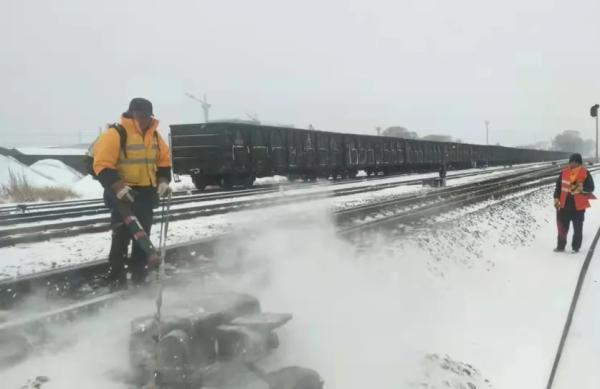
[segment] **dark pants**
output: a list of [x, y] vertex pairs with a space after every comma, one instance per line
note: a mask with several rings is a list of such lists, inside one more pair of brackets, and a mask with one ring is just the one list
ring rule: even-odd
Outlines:
[[[104, 194], [104, 199], [106, 204], [111, 210], [111, 218], [112, 238], [109, 256], [109, 272], [108, 277], [111, 282], [117, 284], [121, 284], [126, 282], [126, 268], [130, 270], [133, 283], [140, 283], [145, 280], [147, 272], [147, 255], [138, 244], [134, 241], [131, 258], [128, 262], [127, 257], [129, 244], [132, 239], [131, 233], [123, 221], [123, 217], [116, 207], [118, 201], [112, 191], [106, 190]], [[156, 189], [152, 187], [136, 187], [132, 189], [136, 192], [135, 200], [131, 206], [131, 210], [136, 217], [149, 237], [153, 221], [153, 209], [158, 205], [158, 200]]]
[[571, 221], [573, 225], [572, 249], [577, 251], [581, 248], [582, 240], [582, 231], [585, 214], [585, 211], [578, 211], [574, 209], [566, 209], [562, 208], [557, 213], [557, 225], [558, 229], [557, 248], [560, 249], [564, 249], [567, 243], [567, 237]]

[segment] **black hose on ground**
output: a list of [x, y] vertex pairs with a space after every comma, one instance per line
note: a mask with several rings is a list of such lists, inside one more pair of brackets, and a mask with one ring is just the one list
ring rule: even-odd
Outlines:
[[600, 238], [600, 228], [599, 228], [588, 251], [584, 262], [580, 272], [575, 290], [570, 306], [567, 318], [562, 333], [559, 345], [557, 350], [552, 368], [547, 385], [546, 389], [552, 389], [555, 378], [562, 355], [563, 351], [571, 326], [574, 314], [586, 276], [589, 266], [594, 255], [595, 249]]

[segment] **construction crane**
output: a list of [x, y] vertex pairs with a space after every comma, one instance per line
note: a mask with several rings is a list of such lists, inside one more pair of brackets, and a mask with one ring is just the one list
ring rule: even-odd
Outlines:
[[194, 100], [201, 103], [204, 114], [204, 119], [207, 124], [209, 121], [209, 109], [211, 108], [211, 104], [209, 104], [207, 100], [206, 95], [203, 95], [203, 98], [201, 99], [195, 96], [190, 93], [186, 93], [186, 96], [193, 100]]
[[246, 116], [253, 122], [260, 124], [260, 121], [257, 113], [246, 113]]

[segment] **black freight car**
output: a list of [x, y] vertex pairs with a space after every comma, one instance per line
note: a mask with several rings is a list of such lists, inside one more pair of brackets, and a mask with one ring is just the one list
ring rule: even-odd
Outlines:
[[251, 186], [256, 177], [283, 175], [291, 179], [315, 180], [319, 177], [345, 178], [354, 177], [361, 169], [368, 174], [390, 174], [403, 172], [437, 170], [442, 163], [455, 168], [465, 168], [492, 165], [509, 165], [519, 163], [556, 160], [567, 158], [568, 153], [520, 149], [497, 146], [489, 146], [354, 134], [349, 134], [231, 122], [212, 122], [203, 124], [171, 125], [171, 136], [174, 174], [191, 174], [197, 188], [202, 189], [207, 185], [219, 185], [225, 188], [236, 186]]

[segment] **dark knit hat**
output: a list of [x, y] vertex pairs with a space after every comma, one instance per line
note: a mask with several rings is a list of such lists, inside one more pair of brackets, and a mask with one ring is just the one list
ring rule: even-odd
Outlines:
[[133, 98], [130, 102], [129, 107], [126, 113], [128, 117], [136, 114], [142, 116], [153, 116], [153, 108], [152, 104], [149, 100], [142, 98]]
[[577, 164], [581, 164], [583, 163], [581, 154], [577, 153], [575, 153], [571, 155], [569, 159], [569, 163], [574, 162], [579, 163]]

